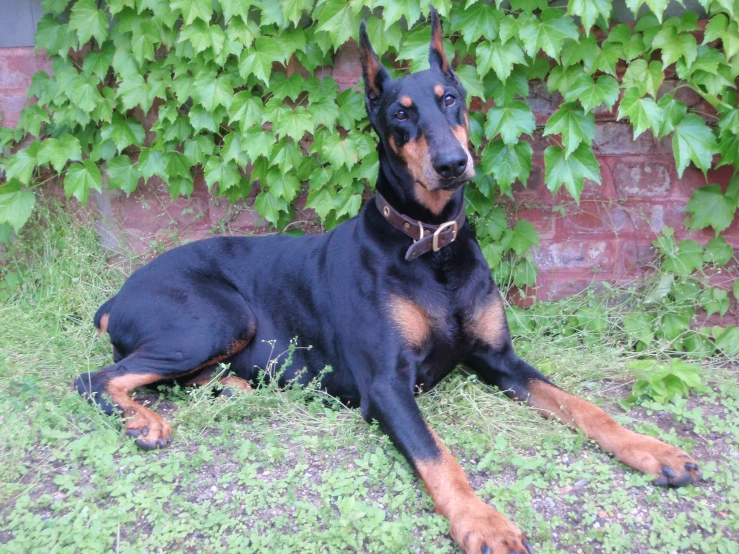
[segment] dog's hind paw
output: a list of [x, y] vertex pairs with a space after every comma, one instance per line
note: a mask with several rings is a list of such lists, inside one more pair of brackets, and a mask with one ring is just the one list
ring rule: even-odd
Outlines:
[[164, 448], [171, 444], [171, 425], [157, 414], [152, 411], [142, 407], [135, 415], [127, 420], [126, 425], [126, 434], [130, 437], [135, 438], [137, 446], [144, 450], [151, 450]]

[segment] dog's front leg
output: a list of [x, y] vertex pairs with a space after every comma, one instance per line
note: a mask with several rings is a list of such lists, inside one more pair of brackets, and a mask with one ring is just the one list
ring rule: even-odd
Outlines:
[[479, 499], [471, 487], [463, 469], [423, 418], [421, 414], [407, 380], [390, 380], [383, 377], [375, 380], [363, 402], [363, 414], [368, 421], [375, 419], [417, 470], [434, 502], [437, 512], [450, 520], [452, 537], [467, 554], [531, 554], [532, 550], [521, 531], [503, 515]]
[[581, 430], [587, 437], [594, 441], [605, 451], [612, 454], [621, 462], [644, 473], [654, 476], [654, 485], [676, 487], [697, 483], [702, 476], [697, 462], [681, 449], [654, 438], [637, 433], [622, 426], [598, 406], [564, 391], [553, 384], [537, 370], [517, 357], [509, 343], [503, 347], [484, 347], [468, 358], [467, 363], [488, 383], [497, 386], [514, 399], [524, 401], [548, 418], [553, 417], [568, 425]]

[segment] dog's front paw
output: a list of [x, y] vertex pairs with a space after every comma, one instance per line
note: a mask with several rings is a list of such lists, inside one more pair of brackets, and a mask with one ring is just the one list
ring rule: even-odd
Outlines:
[[451, 519], [451, 536], [467, 554], [533, 554], [533, 550], [523, 534], [515, 525], [499, 512], [481, 501], [477, 500]]
[[630, 432], [626, 440], [622, 441], [615, 453], [617, 459], [622, 462], [644, 473], [655, 476], [654, 484], [658, 486], [678, 487], [690, 484], [696, 484], [701, 478], [701, 472], [696, 460], [680, 449], [652, 437]]

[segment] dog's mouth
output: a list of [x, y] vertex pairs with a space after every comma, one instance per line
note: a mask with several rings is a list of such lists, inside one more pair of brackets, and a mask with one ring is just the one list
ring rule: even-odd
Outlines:
[[472, 179], [464, 175], [459, 176], [459, 177], [448, 179], [439, 178], [436, 186], [431, 187], [417, 179], [415, 182], [428, 191], [433, 192], [445, 191], [449, 192], [454, 191], [467, 182], [468, 182]]

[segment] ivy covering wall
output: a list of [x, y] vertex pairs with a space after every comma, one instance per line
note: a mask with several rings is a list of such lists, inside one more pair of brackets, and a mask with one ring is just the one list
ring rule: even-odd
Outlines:
[[[427, 68], [429, 38], [428, 7], [418, 0], [253, 0], [42, 0], [47, 13], [38, 25], [36, 44], [52, 59], [53, 75], [37, 72], [28, 93], [39, 100], [23, 110], [17, 129], [0, 128], [0, 176], [0, 239], [20, 231], [32, 213], [41, 186], [52, 181], [83, 203], [104, 184], [129, 194], [155, 175], [166, 182], [173, 197], [192, 194], [194, 177], [201, 172], [210, 189], [234, 202], [256, 190], [255, 209], [279, 230], [290, 221], [295, 197], [307, 190], [307, 204], [329, 228], [359, 212], [363, 192], [373, 185], [378, 169], [376, 138], [366, 119], [362, 90], [340, 91], [333, 78], [304, 77], [297, 67], [317, 76], [346, 42], [357, 36], [360, 19], [366, 18], [372, 44], [396, 75]], [[528, 250], [539, 241], [535, 228], [524, 220], [511, 227], [499, 202], [517, 180], [525, 184], [532, 167], [532, 148], [527, 139], [537, 130], [550, 142], [544, 153], [547, 187], [554, 193], [563, 186], [578, 201], [586, 178], [599, 183], [599, 167], [591, 148], [595, 131], [595, 108], [617, 108], [618, 117], [630, 121], [635, 136], [648, 132], [659, 138], [671, 136], [678, 175], [691, 163], [702, 170], [727, 165], [739, 168], [739, 112], [736, 89], [739, 72], [739, 0], [700, 0], [710, 17], [703, 30], [692, 12], [670, 20], [662, 17], [668, 0], [626, 1], [635, 14], [645, 3], [649, 9], [634, 25], [610, 25], [612, 6], [610, 0], [570, 0], [564, 7], [549, 7], [545, 0], [512, 0], [504, 3], [440, 0], [435, 4], [443, 19], [446, 49], [471, 99], [477, 97], [490, 108], [470, 114], [471, 138], [478, 161], [476, 181], [467, 187], [468, 207], [485, 255], [499, 277], [523, 286], [533, 284], [536, 272]], [[731, 224], [739, 199], [739, 180], [735, 177], [726, 191], [713, 183], [697, 190], [687, 206], [692, 230], [711, 226], [717, 235]], [[531, 80], [540, 80], [564, 102], [539, 130], [526, 100]], [[712, 107], [711, 113], [693, 113], [673, 92], [659, 93], [665, 75], [674, 73]], [[715, 248], [728, 247], [719, 235]], [[682, 255], [676, 242], [673, 256]]]

